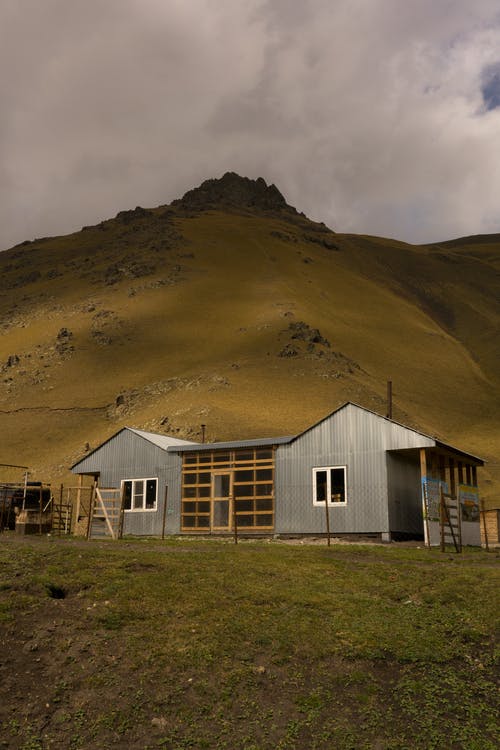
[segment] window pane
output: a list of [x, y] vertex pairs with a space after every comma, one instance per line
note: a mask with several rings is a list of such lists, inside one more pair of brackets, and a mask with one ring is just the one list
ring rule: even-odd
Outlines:
[[184, 497], [188, 498], [192, 498], [196, 497], [196, 488], [194, 487], [185, 487], [183, 493]]
[[256, 510], [260, 511], [271, 510], [273, 509], [273, 502], [272, 498], [268, 498], [270, 499], [258, 499], [255, 501], [256, 505]]
[[210, 513], [210, 502], [203, 501], [199, 501], [197, 505], [198, 506], [197, 508], [199, 513]]
[[197, 519], [197, 527], [200, 528], [208, 528], [210, 524], [210, 517], [208, 516], [198, 516]]
[[215, 475], [214, 480], [214, 496], [218, 498], [224, 498], [229, 497], [230, 489], [230, 474], [222, 474], [220, 475]]
[[157, 483], [156, 479], [151, 479], [146, 481], [146, 502], [145, 506], [147, 509], [151, 509], [155, 507], [156, 503], [156, 499]]
[[193, 473], [189, 473], [191, 474], [185, 474], [184, 477], [184, 484], [196, 484], [197, 476], [197, 474]]
[[271, 450], [257, 450], [256, 453], [256, 458], [259, 459], [271, 459], [273, 456], [273, 451]]
[[126, 480], [123, 484], [123, 500], [124, 506], [123, 506], [125, 510], [131, 510], [132, 488], [132, 482]]
[[257, 496], [271, 496], [273, 493], [273, 485], [271, 484], [258, 484], [260, 485], [256, 485], [256, 492]]
[[254, 480], [254, 474], [253, 470], [240, 470], [235, 472], [235, 482], [249, 482]]
[[133, 482], [133, 509], [142, 509], [144, 502], [144, 480], [138, 480]]
[[209, 472], [203, 472], [198, 475], [198, 484], [210, 484], [211, 480], [211, 476]]
[[320, 502], [324, 502], [326, 498], [327, 494], [327, 470], [315, 471], [315, 491], [316, 501]]
[[194, 528], [196, 525], [196, 517], [194, 516], [183, 516], [182, 525], [186, 528]]
[[211, 495], [211, 488], [210, 486], [207, 486], [203, 487], [199, 487], [198, 490], [198, 497], [210, 497]]
[[214, 463], [229, 463], [230, 459], [230, 455], [227, 453], [214, 453], [213, 460]]
[[235, 454], [235, 460], [238, 461], [253, 461], [254, 459], [254, 455], [253, 451], [237, 451]]
[[184, 462], [188, 464], [196, 463], [197, 461], [197, 455], [195, 454], [193, 455], [185, 455], [184, 458]]
[[245, 511], [253, 511], [253, 500], [238, 500], [236, 503], [236, 509], [238, 513]]
[[256, 473], [256, 480], [272, 480], [272, 469], [258, 469]]
[[229, 523], [229, 503], [228, 499], [223, 501], [218, 501], [214, 503], [213, 512], [213, 521], [214, 527], [223, 528], [227, 527]]
[[253, 497], [254, 493], [254, 484], [248, 484], [246, 485], [234, 485], [234, 497]]
[[272, 526], [273, 524], [273, 515], [271, 514], [259, 514], [261, 515], [256, 515], [255, 520], [256, 518], [255, 525], [260, 527], [265, 526]]
[[238, 527], [249, 527], [254, 525], [254, 518], [253, 514], [249, 515], [238, 515], [237, 519]]
[[345, 502], [345, 472], [343, 468], [335, 468], [331, 470], [331, 502]]
[[196, 511], [196, 502], [188, 502], [184, 501], [183, 504], [183, 512], [186, 513], [195, 513]]

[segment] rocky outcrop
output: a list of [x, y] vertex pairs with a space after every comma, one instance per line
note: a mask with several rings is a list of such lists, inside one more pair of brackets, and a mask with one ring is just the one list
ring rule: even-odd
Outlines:
[[279, 190], [274, 184], [268, 185], [262, 177], [255, 180], [240, 176], [233, 172], [227, 172], [222, 178], [206, 180], [198, 187], [189, 191], [180, 199], [173, 201], [171, 205], [190, 211], [201, 211], [220, 208], [247, 209], [297, 214], [296, 209], [289, 205]]

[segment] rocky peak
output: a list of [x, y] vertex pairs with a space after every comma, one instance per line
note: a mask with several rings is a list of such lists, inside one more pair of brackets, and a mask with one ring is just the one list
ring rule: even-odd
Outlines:
[[204, 210], [220, 208], [255, 209], [269, 211], [284, 211], [296, 214], [295, 208], [289, 206], [283, 196], [274, 184], [268, 185], [262, 177], [254, 180], [239, 175], [233, 172], [228, 172], [219, 179], [209, 179], [203, 182], [200, 186], [189, 191], [180, 199], [173, 201], [172, 205], [191, 210]]

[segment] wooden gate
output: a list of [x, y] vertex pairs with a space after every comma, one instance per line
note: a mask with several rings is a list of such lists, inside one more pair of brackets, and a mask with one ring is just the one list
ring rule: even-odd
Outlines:
[[94, 495], [89, 522], [87, 539], [109, 538], [116, 539], [121, 538], [123, 522], [123, 508], [122, 510], [123, 497], [121, 489], [117, 488], [104, 488], [94, 485]]
[[53, 498], [52, 507], [52, 534], [60, 536], [72, 533], [73, 511], [73, 507], [72, 503], [68, 502], [57, 501]]

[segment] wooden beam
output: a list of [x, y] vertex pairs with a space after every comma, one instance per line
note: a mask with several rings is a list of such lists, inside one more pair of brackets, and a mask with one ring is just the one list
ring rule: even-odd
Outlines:
[[427, 476], [427, 456], [425, 448], [420, 448], [420, 467], [421, 475], [422, 497], [422, 504], [424, 523], [424, 538], [427, 545], [430, 549], [430, 538], [428, 517], [426, 497], [426, 493], [424, 485], [424, 481]]
[[455, 468], [455, 464], [454, 460], [451, 456], [449, 459], [449, 475], [450, 479], [449, 486], [449, 491], [452, 496], [456, 497], [456, 489]]
[[445, 459], [444, 455], [440, 453], [438, 456], [439, 476], [439, 477], [442, 481], [446, 481], [446, 472], [445, 465], [446, 467]]

